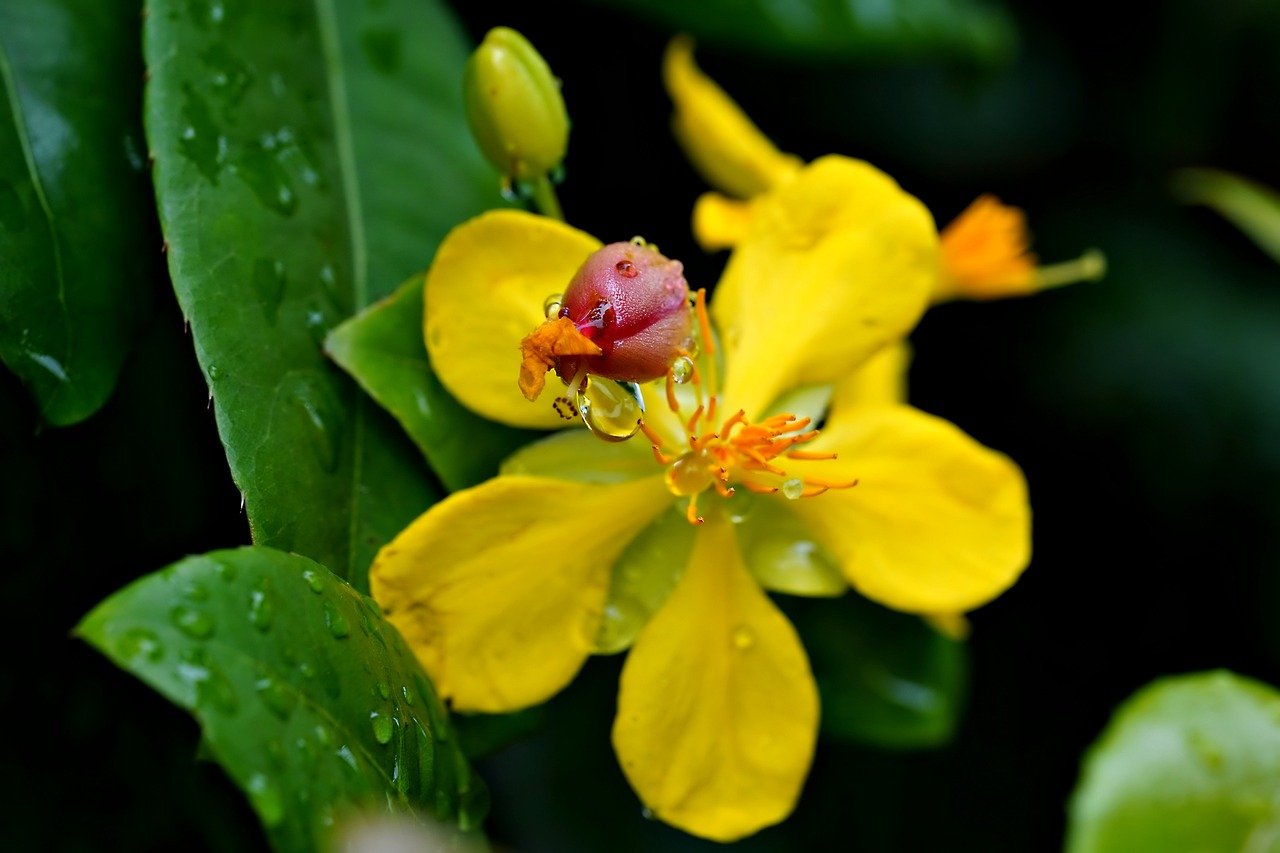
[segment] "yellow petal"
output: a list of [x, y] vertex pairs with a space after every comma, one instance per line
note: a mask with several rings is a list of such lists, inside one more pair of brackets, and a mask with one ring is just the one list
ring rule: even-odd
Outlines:
[[928, 624], [939, 633], [948, 638], [958, 642], [964, 641], [969, 635], [971, 628], [969, 621], [964, 613], [940, 613], [936, 614], [925, 614], [923, 617]]
[[789, 178], [801, 166], [800, 158], [780, 152], [759, 130], [733, 100], [698, 68], [693, 58], [693, 43], [688, 37], [676, 37], [669, 45], [664, 60], [663, 73], [665, 85], [674, 105], [673, 131], [690, 160], [706, 180], [715, 187], [740, 198], [750, 198]]
[[586, 430], [573, 430], [553, 434], [519, 449], [503, 462], [500, 469], [502, 475], [538, 476], [589, 483], [605, 484], [623, 482], [662, 473], [643, 437], [621, 442], [604, 441]]
[[749, 232], [734, 250], [711, 306], [725, 347], [726, 379], [725, 399], [755, 417], [784, 390], [802, 384], [832, 382], [841, 379], [883, 345], [904, 336], [917, 321], [934, 286], [938, 268], [937, 237], [929, 211], [885, 174], [861, 161], [831, 155], [815, 161], [784, 186], [757, 200]]
[[623, 771], [643, 802], [660, 819], [696, 835], [720, 841], [736, 840], [784, 819], [792, 811], [811, 762], [818, 725], [818, 696], [808, 661], [794, 629], [747, 574], [727, 521], [712, 519], [698, 531], [688, 565], [674, 592], [638, 637], [623, 669], [613, 739]]
[[521, 211], [502, 210], [486, 213], [455, 228], [442, 243], [426, 279], [424, 333], [432, 367], [446, 388], [465, 406], [490, 419], [520, 427], [553, 428], [565, 425], [548, 400], [532, 403], [525, 399], [518, 385], [521, 367], [521, 341], [544, 321], [543, 304], [547, 296], [562, 292], [585, 259], [601, 245], [596, 239], [561, 222]]
[[371, 569], [371, 591], [434, 680], [440, 694], [460, 710], [504, 712], [543, 702], [571, 680], [594, 647], [613, 563], [628, 541], [673, 500], [658, 476], [605, 486], [544, 478], [500, 477], [450, 496], [416, 520], [380, 552]]
[[695, 238], [704, 250], [709, 251], [731, 248], [737, 244], [748, 231], [754, 210], [751, 202], [737, 201], [714, 192], [708, 192], [701, 195], [695, 203], [693, 215], [693, 230]]
[[836, 384], [831, 407], [904, 404], [907, 399], [907, 375], [912, 355], [910, 344], [905, 341], [898, 341], [883, 348], [872, 356], [858, 369]]
[[818, 539], [837, 560], [850, 583], [864, 595], [892, 608], [924, 614], [968, 611], [992, 599], [1016, 581], [1030, 558], [1030, 513], [1023, 474], [1010, 459], [977, 443], [951, 424], [904, 406], [833, 410], [832, 419], [811, 449], [839, 453], [835, 461], [789, 463], [788, 470], [793, 476], [858, 481], [856, 486], [793, 502], [790, 507], [810, 524]]

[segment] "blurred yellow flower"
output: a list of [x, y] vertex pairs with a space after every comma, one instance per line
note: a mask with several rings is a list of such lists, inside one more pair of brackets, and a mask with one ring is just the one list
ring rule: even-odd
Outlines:
[[[759, 131], [736, 103], [695, 65], [692, 40], [678, 36], [669, 46], [664, 63], [664, 81], [674, 104], [673, 131], [693, 164], [709, 183], [726, 193], [709, 192], [697, 199], [693, 219], [695, 236], [707, 250], [732, 247], [740, 240], [755, 212], [754, 199], [763, 192], [792, 178], [800, 170], [801, 160], [781, 152]], [[933, 303], [958, 298], [982, 300], [1025, 294], [1078, 281], [1099, 279], [1106, 269], [1102, 254], [1091, 250], [1076, 260], [1039, 268], [1030, 250], [1030, 240], [1023, 212], [985, 194], [942, 230], [940, 237], [940, 266], [931, 297]]]
[[[621, 678], [613, 743], [626, 777], [654, 816], [696, 835], [728, 842], [784, 819], [794, 807], [812, 758], [819, 720], [818, 696], [806, 654], [793, 627], [764, 591], [837, 596], [849, 585], [889, 607], [922, 614], [958, 613], [989, 601], [1015, 581], [1029, 560], [1030, 521], [1025, 484], [1017, 465], [943, 421], [900, 404], [902, 339], [917, 321], [937, 283], [939, 239], [927, 209], [867, 163], [832, 156], [801, 167], [757, 197], [701, 326], [694, 382], [645, 385], [644, 438], [606, 444], [583, 428], [559, 432], [514, 454], [497, 477], [434, 505], [382, 550], [371, 569], [372, 592], [456, 710], [505, 712], [543, 702], [567, 685], [590, 655], [630, 650]], [[424, 331], [433, 367], [446, 387], [469, 408], [504, 423], [537, 428], [564, 424], [549, 405], [528, 403], [513, 381], [522, 338], [543, 321], [543, 300], [561, 291], [600, 242], [560, 222], [517, 211], [496, 211], [462, 224], [446, 238], [426, 279]]]

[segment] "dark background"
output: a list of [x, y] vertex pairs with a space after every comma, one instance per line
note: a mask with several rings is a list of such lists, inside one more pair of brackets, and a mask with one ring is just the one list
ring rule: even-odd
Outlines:
[[[1266, 2], [1189, 2], [1104, 3], [1014, 3], [1022, 43], [1013, 64], [997, 70], [925, 62], [812, 64], [705, 46], [698, 59], [782, 148], [810, 159], [830, 151], [862, 157], [884, 167], [946, 222], [980, 192], [991, 191], [1029, 211], [1040, 257], [1054, 262], [1098, 246], [1111, 262], [1107, 279], [1017, 301], [942, 306], [930, 312], [914, 336], [911, 401], [1011, 455], [1027, 471], [1036, 518], [1034, 564], [1012, 591], [972, 616], [970, 696], [956, 740], [942, 750], [901, 752], [823, 742], [796, 814], [740, 846], [755, 850], [807, 850], [835, 842], [863, 849], [1045, 850], [1059, 846], [1079, 760], [1118, 702], [1156, 676], [1221, 666], [1280, 685], [1280, 530], [1280, 267], [1207, 210], [1178, 206], [1168, 188], [1176, 168], [1211, 164], [1280, 187], [1280, 7]], [[214, 765], [196, 761], [198, 730], [191, 720], [67, 633], [95, 603], [130, 580], [186, 555], [249, 541], [195, 360], [167, 283], [156, 234], [156, 312], [106, 409], [78, 427], [44, 430], [17, 379], [0, 370], [0, 560], [4, 650], [0, 695], [12, 741], [0, 753], [8, 841], [18, 849], [158, 849], [180, 843], [229, 850], [262, 845], [255, 818]], [[498, 23], [515, 26], [536, 44], [561, 78], [574, 125], [562, 199], [568, 220], [607, 241], [642, 234], [684, 261], [695, 287], [714, 283], [724, 259], [695, 248], [687, 216], [703, 186], [671, 139], [657, 68], [669, 32], [598, 5], [485, 2], [455, 3], [474, 39]], [[537, 733], [479, 763], [495, 799], [489, 826], [494, 841], [522, 850], [713, 849], [643, 817], [612, 756], [608, 738], [620, 658], [594, 659], [574, 685], [552, 702]]]

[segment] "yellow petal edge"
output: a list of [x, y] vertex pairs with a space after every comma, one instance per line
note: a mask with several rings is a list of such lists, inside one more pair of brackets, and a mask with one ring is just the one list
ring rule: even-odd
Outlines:
[[453, 229], [442, 243], [425, 281], [424, 336], [432, 368], [447, 390], [466, 407], [488, 418], [514, 427], [553, 428], [565, 425], [547, 400], [529, 403], [520, 392], [521, 340], [544, 321], [543, 306], [547, 296], [562, 292], [585, 259], [602, 245], [597, 239], [561, 222], [521, 211], [501, 210], [483, 214]]
[[545, 701], [573, 678], [595, 645], [613, 563], [627, 543], [673, 500], [658, 476], [611, 485], [585, 484], [538, 477], [504, 476], [456, 493], [430, 509], [381, 550], [370, 571], [373, 596], [413, 650], [441, 693], [456, 709], [496, 713], [519, 709]]
[[1025, 481], [1019, 468], [1005, 456], [980, 445], [950, 423], [904, 406], [837, 408], [812, 450], [838, 452], [838, 460], [794, 463], [794, 476], [820, 475], [838, 479], [858, 479], [858, 485], [794, 503], [792, 509], [805, 520], [857, 590], [869, 598], [896, 609], [921, 614], [961, 613], [990, 601], [1014, 583], [1031, 559], [1030, 512]]
[[794, 629], [745, 570], [729, 524], [721, 518], [699, 529], [686, 569], [674, 592], [639, 635], [623, 669], [613, 739], [623, 771], [643, 802], [658, 818], [693, 834], [718, 841], [733, 841], [784, 819], [794, 808], [812, 759], [819, 719], [818, 694], [805, 652]]

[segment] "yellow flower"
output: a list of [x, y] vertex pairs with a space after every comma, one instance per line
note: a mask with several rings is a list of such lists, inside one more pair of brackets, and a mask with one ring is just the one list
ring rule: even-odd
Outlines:
[[[944, 422], [898, 403], [902, 339], [925, 309], [938, 269], [937, 233], [927, 209], [872, 166], [846, 158], [825, 156], [760, 196], [706, 312], [700, 310], [696, 382], [645, 385], [644, 436], [620, 443], [603, 443], [585, 429], [563, 430], [514, 454], [496, 478], [437, 503], [384, 548], [371, 568], [372, 591], [452, 705], [460, 711], [504, 712], [543, 702], [564, 687], [592, 654], [631, 650], [622, 672], [613, 744], [626, 777], [654, 816], [696, 835], [726, 842], [785, 819], [794, 807], [812, 758], [819, 721], [818, 695], [806, 655], [795, 631], [764, 590], [834, 596], [849, 586], [890, 607], [922, 614], [963, 612], [990, 600], [1014, 582], [1029, 560], [1029, 511], [1024, 480], [1016, 465]], [[544, 427], [563, 424], [550, 405], [528, 403], [514, 382], [522, 338], [543, 321], [543, 300], [561, 290], [600, 242], [566, 224], [517, 211], [494, 211], [461, 225], [443, 243], [426, 281], [425, 335], [432, 364], [444, 385], [471, 409], [507, 424]]]
[[[664, 62], [664, 81], [674, 104], [673, 131], [693, 163], [707, 181], [728, 195], [709, 191], [696, 201], [693, 219], [695, 236], [707, 250], [732, 247], [740, 240], [755, 212], [755, 196], [792, 178], [800, 168], [800, 159], [779, 151], [719, 86], [704, 74], [694, 63], [692, 41], [680, 36], [670, 44]], [[1077, 260], [1040, 268], [1030, 250], [1030, 240], [1023, 211], [1003, 204], [992, 195], [983, 195], [940, 232], [940, 267], [931, 296], [933, 303], [958, 298], [982, 300], [1025, 294], [1074, 282], [1101, 278], [1106, 264], [1100, 252], [1090, 251]]]

